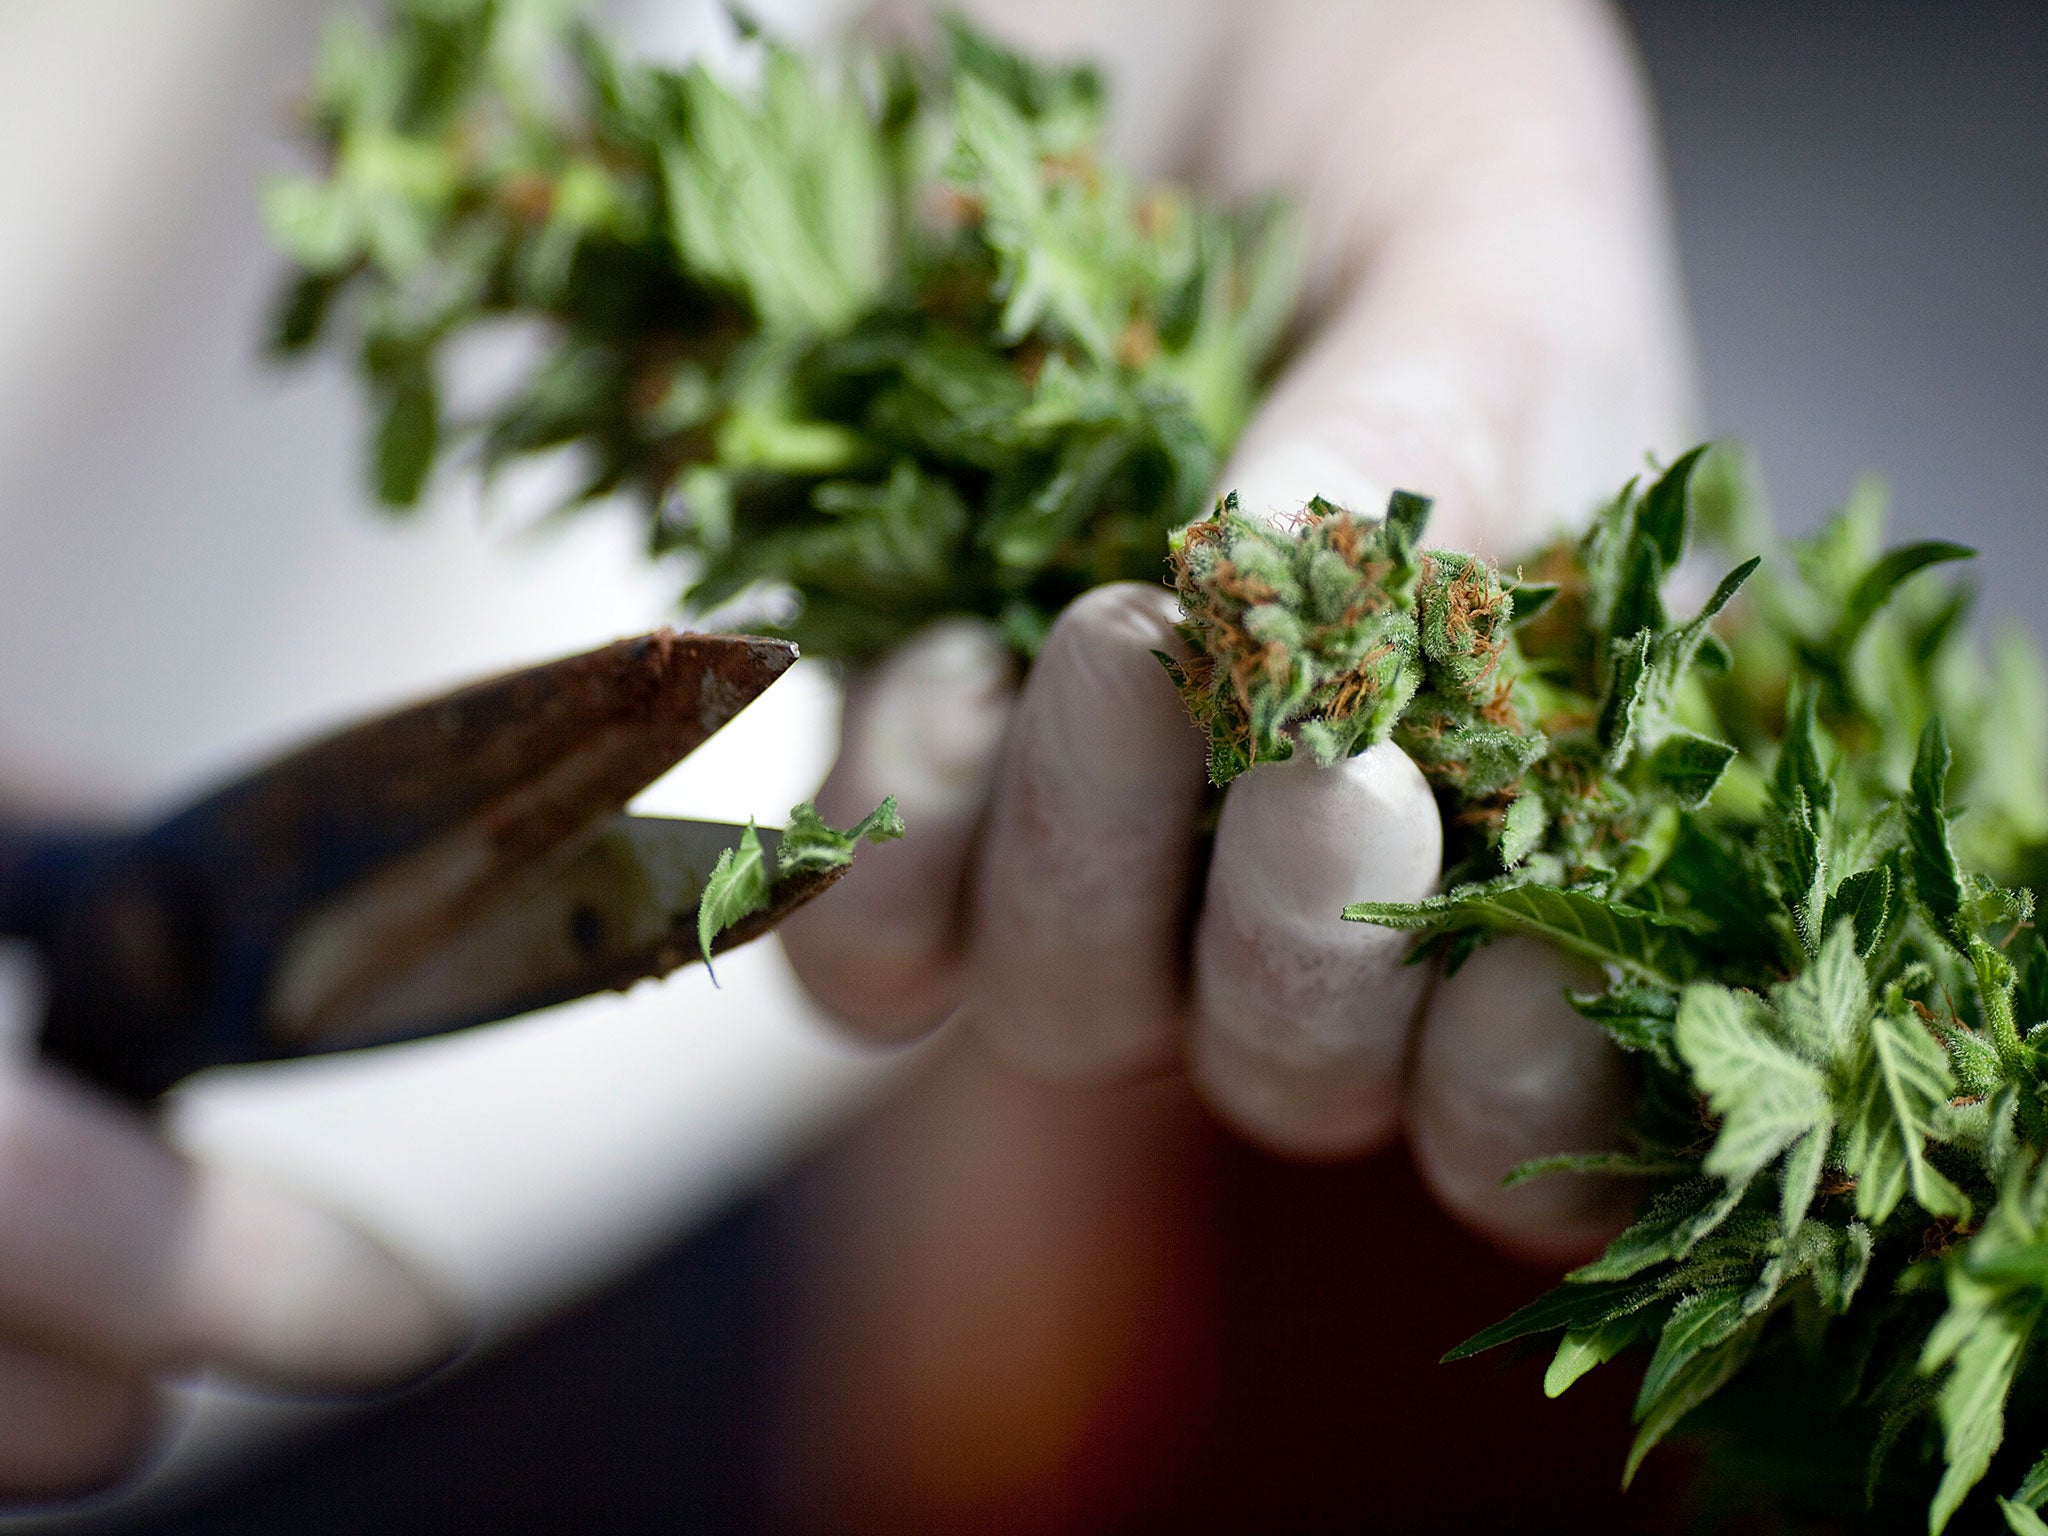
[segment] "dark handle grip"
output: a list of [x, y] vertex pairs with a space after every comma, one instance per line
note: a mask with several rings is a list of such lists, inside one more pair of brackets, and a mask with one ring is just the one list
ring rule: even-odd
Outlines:
[[[43, 1055], [126, 1100], [145, 1104], [197, 1069], [263, 1054], [234, 1009], [222, 1008], [215, 959], [193, 943], [194, 935], [165, 930], [190, 904], [152, 878], [149, 861], [133, 858], [137, 840], [99, 828], [0, 821], [0, 935], [28, 940], [44, 966], [48, 998], [39, 1043]], [[194, 962], [204, 961], [205, 978], [194, 975]]]
[[0, 818], [0, 936], [25, 939], [46, 949], [89, 864], [114, 840], [102, 829], [62, 824], [27, 824]]

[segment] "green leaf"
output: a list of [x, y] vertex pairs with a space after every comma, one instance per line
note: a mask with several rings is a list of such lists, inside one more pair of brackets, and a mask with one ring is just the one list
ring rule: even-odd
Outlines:
[[697, 923], [698, 948], [715, 982], [710, 963], [715, 937], [747, 916], [766, 909], [770, 903], [772, 879], [764, 851], [754, 824], [750, 821], [737, 846], [722, 852], [707, 881], [699, 903]]
[[1706, 624], [1721, 613], [1763, 564], [1762, 557], [1752, 557], [1734, 568], [1724, 576], [1698, 614], [1687, 626], [1688, 631], [1703, 632]]
[[1998, 1503], [2010, 1531], [2019, 1536], [2048, 1536], [2048, 1526], [2030, 1506], [2000, 1497]]
[[1615, 644], [1611, 663], [1609, 688], [1600, 713], [1598, 731], [1608, 770], [1617, 772], [1630, 760], [1658, 680], [1651, 664], [1654, 635], [1648, 630], [1642, 630]]
[[1607, 617], [1607, 632], [1611, 643], [1616, 646], [1632, 643], [1637, 636], [1653, 636], [1667, 629], [1667, 615], [1661, 596], [1661, 586], [1666, 570], [1655, 536], [1647, 536], [1639, 517], [1622, 554], [1619, 580]]
[[698, 912], [698, 942], [708, 969], [716, 937], [743, 919], [772, 906], [776, 884], [800, 875], [814, 875], [840, 869], [851, 863], [859, 843], [890, 841], [905, 834], [893, 795], [850, 830], [839, 831], [826, 824], [808, 801], [792, 808], [772, 861], [767, 855], [751, 820], [737, 847], [722, 852], [701, 895]]
[[1800, 689], [1788, 699], [1783, 743], [1773, 773], [1774, 787], [1788, 803], [1795, 789], [1816, 812], [1832, 811], [1836, 800], [1834, 780], [1821, 758], [1822, 730], [1819, 723], [1815, 691], [1809, 687]]
[[1724, 1287], [1685, 1296], [1678, 1302], [1664, 1328], [1640, 1388], [1635, 1412], [1639, 1420], [1646, 1416], [1697, 1356], [1718, 1346], [1732, 1337], [1745, 1321], [1744, 1290], [1739, 1287]]
[[877, 303], [887, 282], [892, 230], [881, 150], [866, 114], [786, 49], [768, 48], [760, 103], [747, 103], [701, 66], [683, 73], [678, 93], [686, 134], [661, 146], [660, 164], [671, 215], [671, 237], [687, 264], [744, 292], [764, 328], [772, 332], [828, 332], [844, 328]]
[[1832, 642], [1837, 655], [1847, 655], [1877, 613], [1903, 581], [1934, 564], [1975, 558], [1976, 550], [1944, 541], [1923, 541], [1889, 551], [1861, 577], [1848, 596]]
[[1645, 1053], [1673, 1073], [1680, 1069], [1672, 1039], [1679, 995], [1668, 987], [1617, 984], [1598, 994], [1570, 994], [1568, 1000], [1576, 1011], [1602, 1028], [1613, 1041], [1627, 1051]]
[[2044, 1453], [2035, 1462], [2019, 1487], [2012, 1496], [2012, 1501], [2031, 1509], [2037, 1509], [2048, 1502], [2048, 1453]]
[[1874, 1239], [1871, 1229], [1864, 1222], [1856, 1221], [1841, 1229], [1834, 1229], [1836, 1240], [1827, 1261], [1814, 1265], [1815, 1287], [1824, 1306], [1835, 1315], [1845, 1315], [1868, 1273], [1874, 1250]]
[[1700, 1241], [1720, 1227], [1736, 1209], [1748, 1187], [1709, 1177], [1694, 1177], [1670, 1187], [1653, 1196], [1637, 1220], [1611, 1242], [1601, 1256], [1566, 1275], [1567, 1281], [1575, 1285], [1596, 1286], [1629, 1280], [1658, 1265], [1687, 1255]]
[[1874, 1008], [1866, 969], [1857, 950], [1853, 925], [1839, 922], [1827, 935], [1808, 968], [1790, 982], [1774, 990], [1772, 999], [1785, 1035], [1809, 1060], [1824, 1068], [1850, 1059], [1863, 1039], [1867, 1023]]
[[1816, 951], [1822, 938], [1829, 873], [1827, 850], [1832, 833], [1834, 786], [1819, 757], [1819, 730], [1812, 691], [1801, 690], [1787, 704], [1785, 737], [1773, 773], [1767, 811], [1758, 835], [1758, 845], [1775, 872], [1786, 910], [1793, 918], [1800, 940], [1809, 953]]
[[1475, 926], [1496, 932], [1524, 933], [1549, 940], [1569, 952], [1599, 963], [1611, 963], [1643, 979], [1675, 983], [1690, 974], [1695, 965], [1689, 940], [1697, 935], [1698, 926], [1686, 919], [1627, 906], [1585, 892], [1533, 884], [1471, 886], [1417, 903], [1355, 903], [1344, 908], [1343, 917], [1394, 928], [1441, 932]]
[[2040, 649], [2026, 629], [2010, 623], [1999, 630], [1993, 646], [1989, 709], [1997, 728], [1979, 733], [1975, 746], [1981, 757], [1971, 790], [1972, 803], [1981, 812], [1994, 811], [2016, 838], [2037, 844], [2048, 840], [2048, 777], [2041, 774], [2039, 765], [2048, 760], [2048, 670]]
[[1410, 491], [1396, 489], [1390, 495], [1384, 513], [1385, 526], [1402, 540], [1405, 548], [1411, 551], [1418, 549], [1429, 520], [1433, 505], [1432, 498]]
[[1621, 1152], [1589, 1152], [1552, 1155], [1518, 1164], [1502, 1179], [1502, 1187], [1510, 1188], [1534, 1179], [1561, 1174], [1592, 1174], [1623, 1177], [1645, 1177], [1685, 1172], [1690, 1165], [1680, 1160]]
[[1609, 1361], [1644, 1335], [1647, 1323], [1641, 1314], [1629, 1314], [1600, 1324], [1590, 1329], [1575, 1329], [1565, 1333], [1545, 1374], [1543, 1388], [1546, 1397], [1555, 1399], [1591, 1369]]
[[1540, 845], [1547, 829], [1548, 819], [1546, 807], [1540, 795], [1532, 790], [1524, 790], [1508, 807], [1503, 821], [1500, 843], [1500, 858], [1503, 869], [1514, 870]]
[[1927, 1214], [1968, 1220], [1970, 1203], [1956, 1186], [1927, 1162], [1925, 1146], [1954, 1089], [1945, 1051], [1915, 1019], [1886, 1011], [1875, 1014], [1869, 1022], [1866, 1047], [1854, 1070], [1855, 1092], [1848, 1107], [1842, 1154], [1845, 1169], [1857, 1178], [1856, 1209], [1863, 1219], [1880, 1224], [1891, 1214], [1907, 1189]]
[[418, 502], [439, 448], [441, 419], [438, 391], [430, 361], [423, 354], [411, 357], [386, 375], [374, 445], [375, 487], [379, 500], [393, 508], [409, 507]]
[[1807, 1225], [1806, 1217], [1813, 1201], [1830, 1147], [1832, 1126], [1825, 1124], [1803, 1134], [1792, 1146], [1786, 1157], [1781, 1175], [1780, 1222], [1789, 1244]]
[[1878, 1421], [1866, 1461], [1863, 1498], [1866, 1506], [1874, 1506], [1880, 1498], [1886, 1468], [1899, 1441], [1937, 1410], [1940, 1392], [1939, 1383], [1913, 1369], [1918, 1362], [1910, 1356], [1881, 1374], [1880, 1384], [1872, 1395], [1872, 1407], [1877, 1411]]
[[263, 189], [264, 222], [270, 237], [300, 265], [307, 277], [323, 279], [342, 271], [359, 253], [360, 241], [356, 211], [338, 187], [323, 186], [298, 178], [277, 178]]
[[1893, 883], [1889, 866], [1860, 871], [1845, 878], [1828, 899], [1823, 924], [1830, 932], [1845, 920], [1851, 924], [1858, 953], [1866, 958], [1871, 955], [1890, 930], [1893, 913]]
[[1734, 1185], [1745, 1184], [1795, 1141], [1812, 1130], [1824, 1133], [1832, 1118], [1826, 1081], [1818, 1070], [1779, 1037], [1760, 998], [1712, 984], [1696, 982], [1683, 992], [1675, 1033], [1676, 1047], [1723, 1123], [1703, 1167]]
[[1643, 777], [1687, 809], [1697, 809], [1709, 800], [1737, 751], [1733, 746], [1694, 733], [1679, 731], [1666, 736], [1643, 762]]
[[1527, 1336], [1555, 1331], [1597, 1327], [1634, 1306], [1645, 1306], [1654, 1298], [1641, 1294], [1641, 1288], [1631, 1284], [1585, 1285], [1567, 1282], [1455, 1347], [1441, 1358], [1443, 1363], [1453, 1363]]
[[1649, 488], [1643, 498], [1639, 524], [1643, 535], [1655, 549], [1662, 568], [1667, 572], [1676, 567], [1684, 554], [1689, 537], [1691, 513], [1690, 486], [1693, 475], [1708, 447], [1702, 444], [1680, 456]]
[[2048, 1307], [2048, 1172], [2018, 1166], [2002, 1182], [1997, 1201], [1974, 1238], [1948, 1258], [1944, 1268], [1949, 1307], [1928, 1335], [1919, 1364], [1924, 1373], [1943, 1371], [1939, 1404], [1947, 1465], [1930, 1511], [1930, 1529], [1938, 1533], [1973, 1487], [1981, 1480], [2004, 1436], [2006, 1404], [2014, 1378]]
[[[1741, 1289], [1724, 1288], [1687, 1299], [1693, 1305], [1682, 1325], [1676, 1312], [1647, 1374], [1637, 1407], [1639, 1430], [1629, 1452], [1623, 1474], [1624, 1487], [1631, 1482], [1644, 1457], [1691, 1412], [1727, 1384], [1747, 1358], [1756, 1340], [1760, 1319], [1743, 1323]], [[1673, 1340], [1673, 1328], [1679, 1329], [1678, 1339]]]
[[1511, 590], [1513, 601], [1513, 623], [1518, 627], [1531, 621], [1544, 611], [1559, 595], [1561, 588], [1555, 583], [1533, 583], [1517, 582]]
[[1924, 1361], [1928, 1367], [1951, 1366], [1941, 1390], [1939, 1410], [1944, 1434], [1945, 1469], [1930, 1510], [1930, 1531], [1940, 1533], [1970, 1490], [1981, 1480], [2003, 1438], [2005, 1403], [2039, 1310], [2018, 1315], [1990, 1308], [1959, 1313], [1954, 1307], [1929, 1337]]
[[864, 841], [875, 843], [902, 838], [905, 831], [894, 796], [890, 796], [851, 829], [841, 832], [827, 825], [808, 802], [792, 808], [776, 856], [779, 878], [802, 871], [828, 870], [851, 864], [857, 845]]
[[1962, 879], [1949, 833], [1946, 808], [1946, 782], [1953, 762], [1946, 731], [1939, 715], [1931, 717], [1921, 735], [1912, 775], [1906, 825], [1916, 887], [1921, 900], [1944, 924], [1953, 921], [1962, 904]]
[[274, 356], [289, 358], [308, 350], [319, 341], [341, 284], [335, 276], [314, 272], [303, 272], [280, 292], [271, 319], [269, 347]]

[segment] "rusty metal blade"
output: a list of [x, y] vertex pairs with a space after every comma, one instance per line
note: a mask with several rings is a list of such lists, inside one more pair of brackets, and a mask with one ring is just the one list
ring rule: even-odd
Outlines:
[[684, 634], [664, 630], [484, 681], [362, 724], [312, 745], [198, 803], [151, 837], [198, 843], [217, 854], [219, 875], [243, 891], [275, 888], [301, 907], [317, 903], [460, 830], [476, 844], [477, 857], [498, 868], [523, 868], [594, 821], [621, 809], [632, 796], [719, 730], [788, 668], [797, 652], [786, 642], [748, 637]]
[[485, 681], [339, 733], [215, 793], [138, 837], [115, 841], [81, 866], [45, 943], [51, 983], [43, 1047], [122, 1091], [145, 1097], [201, 1065], [296, 1053], [306, 1043], [271, 1036], [266, 1001], [276, 995], [280, 958], [314, 953], [296, 972], [297, 1018], [321, 1013], [321, 999], [358, 995], [382, 974], [407, 972], [549, 861], [585, 844], [636, 793], [732, 719], [796, 659], [785, 641], [660, 632]]
[[[783, 641], [661, 632], [494, 679], [350, 730], [259, 775], [221, 816], [238, 833], [240, 869], [276, 850], [296, 849], [301, 913], [279, 938], [279, 950], [318, 955], [325, 966], [312, 991], [343, 993], [381, 972], [405, 969], [451, 936], [556, 850], [572, 846], [731, 719], [788, 667], [796, 651]], [[358, 876], [327, 891], [319, 872], [340, 873], [353, 864]]]
[[[497, 1019], [662, 975], [700, 958], [696, 935], [697, 904], [720, 853], [739, 844], [743, 826], [624, 815], [609, 819], [594, 837], [538, 868], [532, 883], [508, 894], [409, 966], [395, 969], [339, 968], [357, 979], [340, 991], [320, 983], [337, 971], [311, 947], [295, 947], [278, 971], [270, 1006], [271, 1030], [305, 1049], [319, 1049], [432, 1033]], [[759, 935], [836, 881], [840, 871], [787, 878], [773, 886], [770, 907], [720, 935], [713, 948], [721, 952]], [[773, 859], [780, 833], [761, 828], [762, 846]]]

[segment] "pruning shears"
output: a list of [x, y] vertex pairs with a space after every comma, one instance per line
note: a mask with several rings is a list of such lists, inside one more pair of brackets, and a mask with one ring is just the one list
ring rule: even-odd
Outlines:
[[[661, 631], [477, 683], [339, 732], [218, 790], [141, 833], [0, 828], [0, 932], [30, 941], [46, 972], [41, 1050], [122, 1095], [147, 1101], [194, 1070], [455, 1030], [664, 974], [701, 956], [694, 927], [698, 901], [721, 852], [738, 844], [744, 827], [624, 814], [634, 795], [718, 731], [789, 667], [797, 650], [781, 640]], [[719, 936], [718, 951], [760, 935], [837, 879], [837, 870], [797, 873], [776, 883], [767, 906]]]

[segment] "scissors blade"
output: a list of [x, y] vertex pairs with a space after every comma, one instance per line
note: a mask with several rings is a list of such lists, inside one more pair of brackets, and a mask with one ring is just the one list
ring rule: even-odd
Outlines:
[[43, 1049], [121, 1091], [146, 1098], [199, 1066], [298, 1053], [306, 1043], [276, 1035], [266, 1008], [282, 956], [311, 944], [328, 966], [309, 994], [339, 996], [369, 986], [378, 974], [407, 971], [550, 859], [590, 839], [633, 795], [726, 724], [794, 662], [796, 648], [780, 640], [660, 632], [484, 681], [341, 732], [217, 792], [151, 830], [83, 860], [45, 943], [50, 993]]
[[524, 870], [576, 832], [611, 813], [724, 726], [794, 662], [796, 647], [773, 639], [661, 631], [473, 684], [342, 731], [209, 796], [147, 836], [154, 843], [192, 845], [245, 902], [264, 893], [286, 908], [306, 910], [371, 876], [453, 891]]
[[[370, 973], [344, 967], [356, 980], [339, 990], [322, 982], [336, 972], [311, 946], [289, 953], [276, 978], [270, 1008], [273, 1029], [307, 1049], [328, 1049], [375, 1040], [429, 1034], [506, 1017], [605, 990], [620, 990], [702, 958], [695, 933], [698, 902], [721, 853], [738, 845], [744, 826], [622, 814], [607, 821], [596, 835], [537, 870], [532, 883], [504, 896], [407, 968]], [[713, 952], [722, 952], [759, 935], [837, 880], [840, 870], [785, 877], [772, 887], [770, 905], [718, 936]], [[781, 834], [760, 828], [759, 839], [772, 861]]]

